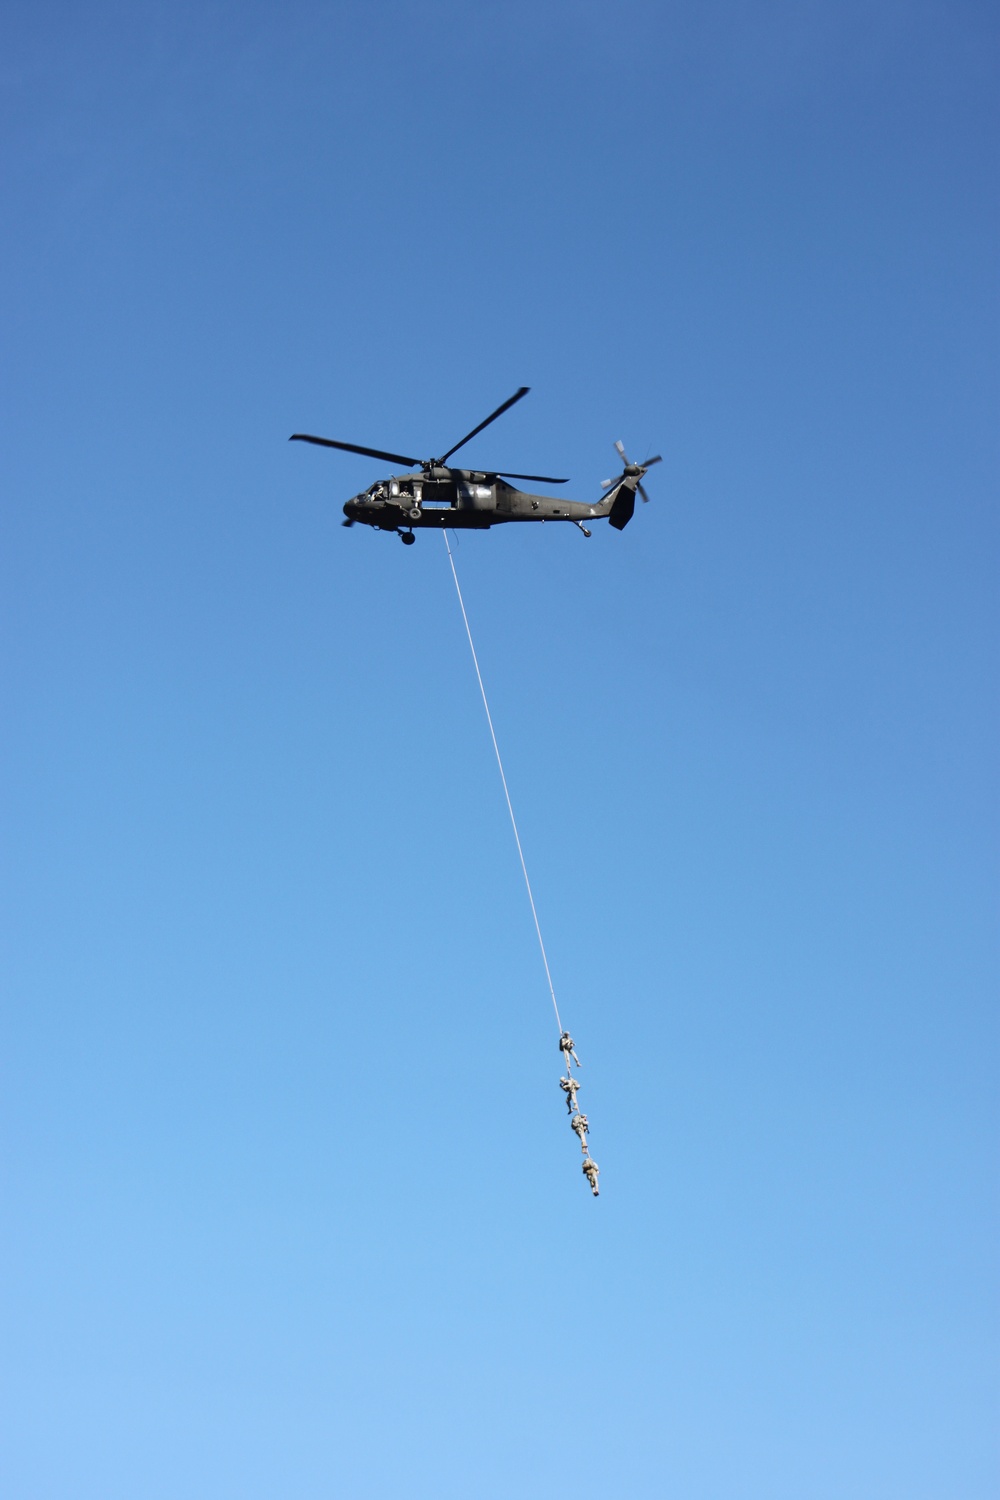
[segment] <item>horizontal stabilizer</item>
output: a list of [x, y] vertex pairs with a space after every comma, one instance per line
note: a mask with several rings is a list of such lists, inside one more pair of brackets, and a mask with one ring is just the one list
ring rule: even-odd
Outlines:
[[622, 484], [616, 495], [608, 518], [610, 527], [622, 531], [632, 518], [635, 510], [635, 490], [627, 484]]

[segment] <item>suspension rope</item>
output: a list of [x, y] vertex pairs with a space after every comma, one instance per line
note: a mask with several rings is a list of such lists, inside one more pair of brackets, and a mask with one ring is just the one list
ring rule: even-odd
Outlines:
[[583, 1156], [582, 1169], [594, 1197], [599, 1196], [598, 1180], [599, 1166], [590, 1156], [588, 1143], [589, 1125], [587, 1115], [582, 1112], [577, 1099], [580, 1084], [572, 1069], [580, 1067], [573, 1040], [562, 1024], [538, 917], [497, 738], [451, 548], [448, 539], [447, 530], [443, 528], [442, 532], [472, 656], [511, 822], [557, 1025], [560, 1033], [559, 1049], [566, 1066], [566, 1076], [560, 1078], [560, 1086], [566, 1100], [570, 1126], [578, 1138]]
[[479, 686], [499, 770], [526, 888], [557, 1025], [561, 1035], [563, 1029], [550, 970], [517, 825], [491, 714], [453, 557], [446, 530], [442, 529], [443, 535]]

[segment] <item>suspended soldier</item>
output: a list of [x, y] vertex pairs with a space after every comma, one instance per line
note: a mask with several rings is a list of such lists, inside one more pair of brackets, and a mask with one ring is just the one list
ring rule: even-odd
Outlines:
[[568, 1031], [563, 1031], [560, 1036], [559, 1047], [561, 1051], [565, 1056], [568, 1072], [570, 1069], [570, 1060], [575, 1061], [577, 1067], [581, 1066], [579, 1059], [575, 1051], [574, 1043]]
[[596, 1162], [590, 1158], [588, 1153], [582, 1164], [582, 1170], [589, 1183], [594, 1197], [599, 1196], [598, 1180], [599, 1168]]
[[579, 1111], [571, 1116], [571, 1127], [578, 1136], [581, 1144], [581, 1148], [585, 1154], [587, 1150], [586, 1137], [589, 1132], [589, 1123], [586, 1114]]
[[565, 1093], [568, 1113], [573, 1114], [577, 1108], [576, 1099], [576, 1094], [580, 1087], [578, 1080], [571, 1076], [560, 1079], [560, 1087]]

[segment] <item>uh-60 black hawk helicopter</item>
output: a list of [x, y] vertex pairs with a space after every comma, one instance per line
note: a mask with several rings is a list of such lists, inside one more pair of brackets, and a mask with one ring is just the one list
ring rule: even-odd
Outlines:
[[648, 468], [662, 460], [659, 454], [637, 465], [630, 462], [620, 441], [615, 444], [624, 466], [621, 478], [601, 484], [607, 493], [593, 504], [524, 492], [507, 483], [510, 478], [552, 484], [566, 484], [567, 479], [499, 471], [454, 468], [446, 463], [450, 457], [529, 392], [524, 386], [440, 457], [424, 460], [382, 450], [300, 433], [292, 434], [293, 439], [408, 466], [420, 472], [381, 479], [344, 504], [345, 527], [357, 522], [400, 535], [403, 544], [414, 544], [414, 529], [485, 529], [500, 523], [566, 521], [577, 525], [587, 538], [591, 534], [584, 522], [605, 517], [613, 528], [621, 531], [633, 516], [636, 492], [648, 500], [641, 481]]

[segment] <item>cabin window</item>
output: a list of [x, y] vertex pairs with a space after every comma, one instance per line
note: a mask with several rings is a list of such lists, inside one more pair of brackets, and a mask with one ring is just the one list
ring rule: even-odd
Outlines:
[[463, 481], [457, 486], [459, 503], [463, 508], [487, 509], [492, 504], [493, 494], [492, 486], [470, 481]]

